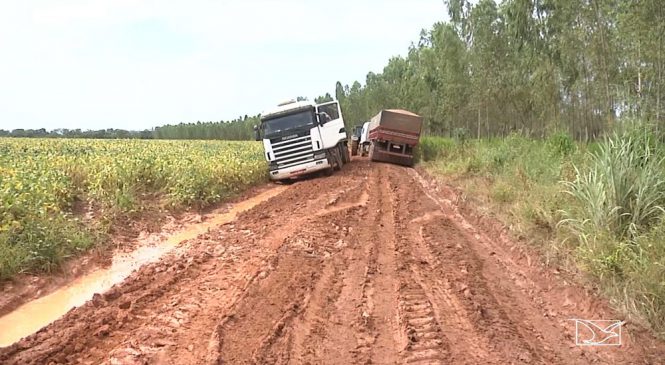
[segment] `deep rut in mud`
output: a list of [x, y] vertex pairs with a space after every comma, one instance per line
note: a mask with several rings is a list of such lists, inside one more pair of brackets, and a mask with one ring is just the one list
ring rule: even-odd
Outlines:
[[188, 243], [187, 248], [141, 268], [124, 281], [31, 336], [0, 350], [0, 364], [80, 363], [93, 364], [509, 364], [663, 363], [665, 346], [636, 325], [626, 326], [623, 346], [611, 348], [575, 347], [573, 317], [616, 318], [607, 305], [584, 290], [553, 277], [499, 231], [460, 212], [450, 191], [438, 188], [411, 169], [357, 160], [332, 177], [299, 181], [269, 200], [241, 214], [236, 221], [215, 228]]

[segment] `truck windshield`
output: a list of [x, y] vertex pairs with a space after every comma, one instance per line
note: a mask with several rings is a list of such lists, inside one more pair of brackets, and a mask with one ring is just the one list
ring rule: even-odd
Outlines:
[[274, 135], [282, 131], [309, 126], [313, 126], [315, 122], [314, 117], [314, 113], [310, 110], [304, 111], [293, 114], [282, 116], [266, 120], [263, 121], [263, 130], [266, 136]]
[[356, 126], [354, 130], [354, 136], [359, 137], [361, 136], [362, 132], [362, 126]]

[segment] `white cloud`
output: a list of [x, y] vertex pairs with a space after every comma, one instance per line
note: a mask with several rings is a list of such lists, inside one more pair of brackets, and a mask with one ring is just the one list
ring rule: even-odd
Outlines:
[[0, 3], [0, 128], [146, 128], [170, 122], [227, 119], [246, 114], [254, 114], [277, 101], [297, 95], [313, 96], [334, 91], [334, 81], [351, 82], [364, 79], [368, 71], [380, 71], [390, 56], [405, 53], [410, 42], [417, 40], [419, 31], [444, 18], [445, 10], [441, 1], [433, 0], [402, 1], [390, 0], [319, 2], [300, 0], [211, 1], [93, 0], [27, 1]]

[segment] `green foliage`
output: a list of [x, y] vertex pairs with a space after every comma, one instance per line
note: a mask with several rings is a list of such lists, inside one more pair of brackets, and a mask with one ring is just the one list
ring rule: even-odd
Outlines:
[[71, 210], [75, 202], [93, 209], [99, 221], [112, 222], [119, 217], [133, 215], [143, 210], [147, 204], [159, 203], [170, 208], [202, 207], [218, 202], [251, 185], [266, 178], [261, 144], [252, 142], [143, 141], [139, 140], [111, 141], [60, 139], [6, 139], [0, 139], [0, 246], [0, 281], [22, 271], [51, 271], [67, 258], [89, 248], [100, 240], [95, 239], [100, 228], [93, 222], [82, 223]]
[[552, 151], [554, 153], [561, 156], [566, 156], [570, 155], [576, 151], [576, 145], [573, 139], [569, 134], [560, 132], [550, 135], [547, 141], [548, 145]]
[[464, 128], [455, 128], [452, 133], [453, 137], [458, 143], [463, 144], [467, 142], [468, 138], [468, 130]]
[[564, 222], [570, 224], [577, 230], [584, 233], [608, 230], [617, 239], [634, 239], [654, 224], [664, 214], [665, 196], [665, 172], [663, 168], [664, 155], [656, 149], [650, 134], [630, 133], [615, 135], [599, 146], [599, 151], [591, 156], [591, 165], [587, 171], [576, 168], [576, 180], [565, 183], [568, 193], [578, 200], [582, 208], [580, 212]]
[[418, 156], [420, 161], [430, 161], [442, 158], [446, 158], [449, 154], [453, 152], [456, 146], [454, 141], [450, 139], [441, 137], [422, 137], [418, 147]]
[[502, 203], [508, 203], [514, 201], [516, 194], [513, 187], [503, 182], [495, 185], [492, 189], [492, 198], [496, 201]]
[[[622, 310], [644, 320], [661, 336], [665, 336], [665, 242], [662, 238], [665, 234], [665, 173], [663, 164], [665, 152], [650, 128], [639, 125], [630, 127], [601, 142], [586, 144], [575, 143], [567, 134], [555, 134], [544, 140], [527, 139], [515, 134], [505, 139], [491, 139], [472, 142], [465, 146], [457, 142], [445, 147], [446, 153], [427, 152], [435, 159], [423, 162], [431, 171], [454, 177], [464, 186], [467, 194], [483, 198], [501, 206], [497, 211], [516, 234], [527, 238], [539, 244], [547, 260], [556, 260], [575, 264], [598, 282], [602, 291], [620, 305]], [[437, 137], [427, 137], [429, 149]]]
[[[594, 140], [613, 130], [617, 123], [617, 115], [655, 122], [662, 126], [665, 113], [665, 12], [659, 0], [574, 2], [562, 0], [540, 1], [451, 1], [447, 1], [451, 21], [434, 24], [430, 29], [421, 31], [419, 41], [410, 47], [406, 56], [390, 58], [381, 73], [368, 73], [364, 82], [336, 83], [336, 93], [350, 126], [365, 121], [382, 108], [406, 108], [425, 117], [425, 133], [460, 137], [459, 131], [465, 131], [465, 137], [476, 138], [504, 137], [513, 132], [544, 139], [552, 130], [566, 133], [575, 140]], [[571, 144], [562, 135], [554, 141], [558, 153], [570, 153]]]
[[112, 128], [99, 130], [87, 130], [75, 129], [71, 130], [62, 128], [49, 131], [43, 128], [39, 129], [19, 129], [9, 131], [0, 129], [0, 137], [38, 138], [82, 138], [105, 139], [149, 139], [153, 138], [153, 134], [150, 130], [136, 131], [130, 131]]
[[246, 115], [244, 117], [240, 117], [231, 121], [209, 122], [183, 123], [172, 125], [166, 125], [155, 128], [152, 134], [154, 139], [176, 139], [199, 140], [253, 140], [253, 126], [260, 123], [259, 115], [250, 117]]

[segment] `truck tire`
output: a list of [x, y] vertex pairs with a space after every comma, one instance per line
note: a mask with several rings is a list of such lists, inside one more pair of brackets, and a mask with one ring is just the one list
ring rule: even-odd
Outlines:
[[336, 171], [340, 171], [342, 167], [343, 164], [341, 154], [340, 148], [335, 148], [337, 149], [333, 149], [332, 153], [334, 162], [334, 170]]
[[352, 156], [357, 156], [358, 154], [358, 142], [352, 142], [351, 153]]
[[368, 153], [370, 161], [374, 161], [374, 144], [372, 143], [371, 142], [369, 148], [369, 153]]
[[346, 164], [350, 162], [351, 160], [349, 153], [349, 149], [347, 144], [346, 143], [342, 143], [341, 145], [342, 159], [344, 164]]

